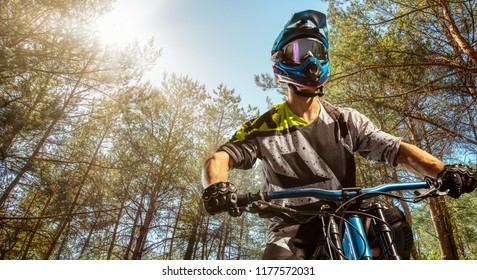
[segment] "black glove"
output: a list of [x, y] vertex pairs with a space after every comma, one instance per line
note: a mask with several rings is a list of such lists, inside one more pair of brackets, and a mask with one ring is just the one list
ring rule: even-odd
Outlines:
[[241, 213], [237, 207], [237, 188], [232, 184], [228, 182], [220, 182], [211, 185], [204, 190], [202, 197], [206, 211], [210, 214], [213, 215], [218, 213], [227, 212], [234, 217], [240, 216]]
[[477, 186], [477, 171], [465, 165], [458, 164], [456, 165], [446, 165], [444, 169], [439, 173], [436, 179], [440, 187], [439, 188], [440, 191], [448, 191], [447, 195], [456, 198], [460, 197], [464, 193], [469, 193], [473, 191]]

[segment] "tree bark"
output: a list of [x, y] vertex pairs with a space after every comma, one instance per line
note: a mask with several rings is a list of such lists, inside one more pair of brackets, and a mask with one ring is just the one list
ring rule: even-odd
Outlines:
[[142, 257], [145, 245], [147, 240], [147, 236], [149, 232], [150, 226], [156, 210], [156, 203], [157, 195], [155, 191], [151, 193], [150, 198], [148, 209], [145, 216], [144, 221], [139, 230], [139, 234], [136, 240], [135, 247], [132, 257], [133, 260], [140, 260]]
[[144, 202], [146, 190], [144, 187], [142, 193], [140, 203], [136, 212], [131, 231], [130, 237], [127, 248], [126, 248], [124, 256], [124, 259], [129, 259], [129, 256], [132, 250], [132, 246], [133, 246], [136, 233], [136, 229], [138, 226], [139, 221], [142, 215], [142, 213], [144, 206]]
[[124, 208], [125, 203], [126, 199], [123, 199], [121, 203], [121, 207], [120, 208], [116, 219], [115, 224], [113, 231], [113, 236], [112, 234], [110, 245], [108, 249], [107, 255], [107, 259], [110, 260], [111, 260], [116, 240], [117, 233]]
[[78, 259], [82, 259], [83, 256], [86, 250], [86, 249], [89, 245], [91, 238], [92, 235], [95, 229], [96, 225], [97, 224], [93, 224], [90, 229], [89, 231], [86, 239], [79, 254]]
[[477, 66], [477, 52], [469, 42], [465, 40], [458, 28], [452, 16], [449, 8], [445, 0], [437, 0], [442, 9], [443, 15], [447, 23], [448, 23], [447, 27], [451, 35], [454, 40], [459, 46], [464, 53], [469, 56], [473, 63]]
[[[23, 250], [21, 259], [26, 260], [28, 256], [29, 251], [34, 238], [39, 228], [43, 221], [43, 219], [38, 219], [34, 227], [33, 231], [28, 237], [25, 248]], [[40, 216], [44, 216], [49, 205], [53, 197], [53, 195], [49, 195], [47, 200], [40, 214]]]
[[170, 243], [168, 255], [168, 259], [171, 259], [171, 255], [173, 250], [174, 241], [176, 233], [177, 228], [180, 220], [181, 214], [181, 210], [183, 206], [184, 194], [182, 191], [178, 209], [178, 210], [175, 221], [171, 238], [170, 239]]
[[442, 259], [447, 260], [458, 260], [459, 258], [457, 246], [455, 241], [454, 232], [454, 227], [452, 224], [447, 207], [445, 199], [442, 196], [437, 198], [430, 198], [430, 209], [431, 217], [434, 223], [435, 228], [439, 242], [441, 253]]

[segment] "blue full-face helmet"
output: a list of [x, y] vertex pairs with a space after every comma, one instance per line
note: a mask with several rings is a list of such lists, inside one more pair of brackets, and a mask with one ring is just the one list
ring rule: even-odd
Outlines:
[[273, 44], [272, 52], [272, 57], [274, 73], [276, 80], [281, 83], [286, 83], [295, 87], [319, 90], [328, 79], [330, 75], [328, 50], [329, 48], [326, 15], [320, 12], [311, 10], [306, 10], [293, 15]]

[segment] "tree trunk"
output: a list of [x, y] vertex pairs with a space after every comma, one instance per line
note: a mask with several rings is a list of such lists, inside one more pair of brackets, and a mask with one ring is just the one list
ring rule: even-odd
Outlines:
[[62, 253], [68, 240], [69, 234], [71, 230], [71, 228], [72, 216], [69, 220], [68, 218], [68, 224], [67, 222], [65, 233], [63, 236], [62, 243], [61, 241], [60, 246], [57, 251], [56, 260], [60, 260], [61, 256]]
[[72, 215], [74, 211], [74, 206], [76, 203], [78, 199], [80, 192], [81, 194], [82, 187], [80, 186], [77, 191], [74, 199], [67, 213], [68, 213], [61, 221], [59, 225], [56, 230], [51, 243], [47, 251], [43, 257], [45, 259], [50, 259], [51, 256], [62, 234], [67, 226], [70, 222], [72, 218]]
[[137, 238], [134, 251], [132, 257], [132, 259], [136, 260], [140, 260], [142, 257], [145, 245], [147, 240], [147, 236], [149, 232], [150, 226], [156, 210], [156, 206], [155, 205], [157, 197], [156, 192], [152, 192], [150, 196], [149, 206], [143, 223], [140, 228], [138, 237]]
[[[438, 198], [433, 198], [429, 199], [429, 205], [431, 216], [438, 238], [442, 259], [458, 259], [457, 249], [454, 237], [454, 228], [452, 225], [446, 203], [443, 197]], [[415, 125], [412, 119], [409, 119], [408, 128], [410, 129], [413, 136], [418, 146], [420, 146], [421, 141], [424, 140], [427, 146], [427, 150], [431, 150], [429, 143], [424, 139], [420, 139], [417, 132], [416, 133]], [[421, 130], [425, 131], [424, 125]]]
[[[32, 233], [28, 236], [28, 240], [27, 240], [25, 248], [23, 250], [21, 259], [26, 260], [33, 240], [43, 220], [44, 219], [37, 219], [37, 221], [34, 227], [34, 229]], [[44, 216], [48, 207], [53, 197], [53, 195], [49, 195], [47, 200], [40, 214], [40, 216]]]
[[[218, 244], [216, 247], [216, 258], [217, 260], [221, 260], [223, 259], [222, 252], [223, 254], [223, 249], [225, 246], [224, 242], [226, 241], [224, 237], [225, 229], [225, 223], [222, 223], [219, 228], [219, 230], [216, 235], [217, 241], [218, 239]], [[212, 250], [215, 242], [210, 242], [211, 247], [209, 251], [213, 251]]]
[[111, 260], [116, 240], [117, 233], [124, 208], [125, 203], [126, 199], [123, 199], [121, 203], [121, 206], [118, 213], [113, 232], [113, 236], [112, 234], [110, 245], [108, 249], [107, 256], [107, 260]]
[[201, 232], [202, 241], [201, 260], [207, 259], [208, 252], [207, 251], [207, 243], [208, 230], [210, 218], [210, 216], [207, 216], [205, 225], [203, 225], [203, 229]]
[[171, 235], [169, 250], [168, 255], [168, 259], [171, 259], [171, 255], [173, 250], [174, 241], [176, 232], [180, 219], [181, 210], [183, 206], [184, 194], [182, 191], [180, 201], [178, 208], [178, 211], [176, 217], [176, 218], [173, 229], [172, 236]]
[[229, 242], [230, 236], [230, 217], [229, 217], [226, 222], [225, 226], [222, 231], [223, 239], [224, 240], [221, 240], [222, 245], [220, 248], [220, 258], [221, 260], [225, 260], [226, 258], [225, 254], [226, 248], [228, 248], [230, 241]]
[[136, 229], [138, 226], [139, 221], [142, 215], [142, 213], [144, 206], [144, 202], [146, 190], [144, 187], [142, 193], [140, 203], [136, 212], [136, 214], [131, 231], [130, 237], [127, 248], [126, 248], [124, 256], [124, 259], [129, 259], [129, 254], [130, 254], [132, 250], [132, 246], [133, 246], [136, 233]]
[[96, 223], [92, 225], [89, 231], [86, 239], [79, 254], [78, 259], [82, 259], [83, 256], [86, 250], [86, 249], [89, 245], [91, 238], [92, 235], [95, 229], [96, 225]]
[[430, 198], [430, 209], [431, 217], [434, 223], [435, 228], [439, 242], [441, 253], [442, 259], [447, 260], [458, 260], [459, 258], [458, 252], [454, 236], [454, 227], [452, 224], [447, 207], [446, 202], [444, 197], [440, 197], [436, 198]]
[[190, 232], [187, 244], [186, 250], [183, 257], [184, 260], [192, 260], [192, 257], [195, 250], [193, 249], [196, 247], [198, 231], [199, 222], [197, 221], [195, 222], [194, 222], [193, 226]]
[[242, 247], [243, 239], [245, 228], [245, 215], [242, 215], [241, 219], [240, 228], [238, 243], [237, 250], [237, 260], [239, 260], [241, 259]]

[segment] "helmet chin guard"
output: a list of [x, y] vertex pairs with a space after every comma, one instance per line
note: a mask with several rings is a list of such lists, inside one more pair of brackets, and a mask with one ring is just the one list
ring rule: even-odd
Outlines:
[[322, 97], [324, 94], [324, 88], [322, 87], [317, 88], [313, 88], [312, 87], [313, 91], [304, 90], [300, 90], [296, 85], [289, 83], [287, 85], [291, 92], [297, 95], [304, 97]]

